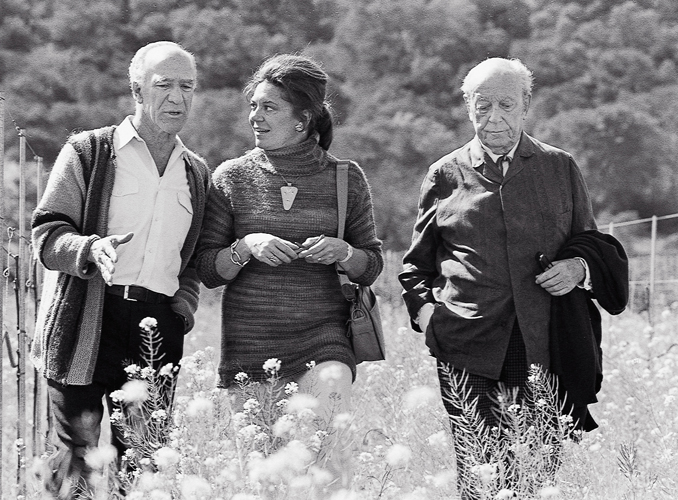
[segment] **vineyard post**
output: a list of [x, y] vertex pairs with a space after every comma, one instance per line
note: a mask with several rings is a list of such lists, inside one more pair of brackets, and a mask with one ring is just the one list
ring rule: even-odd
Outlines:
[[[0, 248], [2, 248], [5, 233], [4, 228], [5, 204], [4, 181], [4, 106], [5, 102], [4, 97], [4, 92], [0, 89], [0, 221], [2, 221], [0, 235]], [[0, 374], [3, 374], [4, 356], [3, 350], [4, 342], [4, 298], [5, 290], [4, 288], [7, 284], [4, 276], [2, 276], [2, 286], [0, 286]], [[0, 418], [0, 464], [4, 463], [3, 458], [3, 433], [2, 418]], [[3, 408], [3, 385], [0, 379], [0, 408]], [[2, 474], [0, 474], [0, 498], [3, 498], [3, 493]]]
[[19, 261], [17, 267], [17, 274], [16, 279], [18, 294], [18, 363], [17, 372], [18, 392], [17, 425], [17, 440], [16, 445], [18, 457], [18, 472], [17, 476], [18, 494], [25, 498], [26, 494], [26, 383], [25, 375], [26, 366], [26, 325], [25, 310], [26, 292], [25, 287], [26, 281], [25, 262], [25, 243], [26, 239], [25, 228], [26, 156], [26, 138], [24, 129], [19, 129], [20, 146], [19, 150], [20, 166], [19, 201], [18, 224], [19, 228], [18, 249]]
[[649, 297], [649, 301], [648, 308], [650, 324], [654, 326], [654, 311], [655, 289], [655, 277], [656, 255], [657, 225], [657, 216], [653, 215], [651, 219], [651, 236], [650, 259]]
[[[36, 457], [40, 455], [42, 451], [42, 418], [43, 382], [37, 369], [33, 368], [34, 379], [33, 400], [33, 420], [34, 424], [32, 428], [32, 456]], [[34, 257], [34, 252], [31, 251], [29, 259], [31, 263], [33, 296], [35, 308], [35, 318], [36, 322], [40, 300], [40, 286], [42, 282], [43, 270], [42, 266]], [[43, 158], [35, 155], [36, 167], [36, 207], [40, 201], [43, 189], [42, 183], [43, 169]]]

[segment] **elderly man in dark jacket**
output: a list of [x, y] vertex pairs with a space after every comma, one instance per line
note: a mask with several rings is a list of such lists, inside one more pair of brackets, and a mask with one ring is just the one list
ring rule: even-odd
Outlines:
[[450, 377], [466, 376], [471, 400], [478, 397], [478, 411], [489, 427], [497, 424], [494, 396], [499, 384], [518, 389], [520, 399], [526, 387], [529, 365], [537, 364], [548, 370], [550, 366], [549, 333], [551, 296], [564, 296], [576, 287], [590, 288], [588, 263], [580, 257], [557, 260], [544, 271], [534, 256], [539, 252], [552, 259], [572, 235], [596, 228], [589, 196], [582, 174], [569, 153], [539, 141], [522, 131], [530, 103], [533, 78], [531, 72], [518, 60], [494, 58], [483, 61], [470, 71], [463, 82], [462, 89], [476, 134], [470, 142], [440, 159], [431, 166], [422, 185], [411, 247], [404, 257], [404, 268], [399, 277], [404, 290], [403, 295], [415, 330], [425, 332], [426, 343], [438, 363], [444, 403], [451, 416], [459, 413], [446, 396], [450, 387]]

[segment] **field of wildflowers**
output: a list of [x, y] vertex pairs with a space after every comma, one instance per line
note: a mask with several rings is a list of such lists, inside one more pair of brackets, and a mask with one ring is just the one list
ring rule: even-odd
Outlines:
[[[137, 459], [125, 480], [131, 491], [127, 498], [159, 500], [182, 499], [198, 500], [313, 499], [330, 498], [326, 488], [331, 478], [319, 464], [324, 442], [334, 436], [336, 453], [345, 453], [352, 463], [353, 489], [336, 494], [338, 499], [374, 499], [431, 500], [457, 498], [454, 445], [440, 397], [434, 363], [425, 348], [422, 336], [413, 332], [392, 283], [380, 283], [382, 316], [387, 342], [387, 361], [360, 364], [354, 389], [352, 414], [339, 416], [330, 427], [320, 428], [313, 414], [314, 400], [296, 393], [294, 385], [271, 384], [262, 388], [251, 387], [243, 375], [240, 381], [250, 396], [235, 404], [225, 391], [215, 388], [219, 346], [219, 303], [214, 292], [204, 291], [195, 330], [186, 337], [186, 354], [177, 381], [173, 414], [156, 413], [146, 419], [170, 423], [166, 433], [155, 444], [155, 451]], [[678, 499], [678, 305], [664, 309], [652, 327], [643, 316], [627, 312], [617, 317], [604, 316], [604, 380], [598, 403], [591, 408], [600, 428], [583, 436], [578, 444], [569, 439], [563, 442], [562, 463], [553, 480], [518, 498], [539, 498], [585, 500]], [[15, 443], [16, 408], [13, 370], [5, 364], [3, 372], [4, 395], [3, 410], [3, 498], [16, 498]], [[490, 465], [476, 470], [480, 483], [493, 486], [480, 490], [483, 499], [512, 498], [512, 493], [497, 480], [498, 469]], [[26, 465], [29, 482], [28, 498], [44, 498], [33, 475], [43, 465], [40, 457], [31, 457]], [[89, 458], [94, 466], [102, 467], [102, 486], [112, 451], [104, 445]], [[286, 369], [271, 360], [269, 372], [273, 380]], [[521, 474], [537, 474], [531, 464]], [[110, 498], [103, 489], [95, 498]], [[163, 376], [172, 376], [166, 367]]]

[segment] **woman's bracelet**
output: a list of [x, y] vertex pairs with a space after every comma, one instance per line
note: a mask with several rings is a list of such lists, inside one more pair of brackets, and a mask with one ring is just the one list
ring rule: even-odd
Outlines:
[[236, 247], [240, 240], [241, 239], [236, 239], [230, 246], [231, 255], [230, 256], [232, 263], [240, 267], [244, 267], [250, 260], [249, 258], [243, 262], [241, 257], [239, 253], [237, 252]]
[[348, 261], [353, 255], [354, 251], [353, 247], [348, 243], [347, 244], [348, 248], [347, 251], [347, 255], [344, 259], [336, 261], [339, 263], [344, 263]]

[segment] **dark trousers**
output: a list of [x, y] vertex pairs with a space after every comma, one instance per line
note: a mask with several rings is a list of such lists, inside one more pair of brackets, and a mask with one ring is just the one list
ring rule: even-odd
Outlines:
[[[105, 298], [100, 345], [92, 383], [84, 386], [61, 384], [48, 379], [48, 391], [55, 432], [54, 441], [55, 451], [48, 460], [52, 475], [46, 482], [46, 488], [60, 499], [88, 498], [87, 494], [79, 495], [78, 491], [91, 490], [90, 478], [91, 472], [84, 459], [88, 451], [98, 446], [103, 414], [103, 398], [107, 401], [109, 413], [113, 410], [109, 394], [118, 389], [128, 380], [124, 367], [133, 363], [146, 367], [142, 357], [142, 337], [139, 324], [146, 317], [156, 318], [162, 340], [159, 346], [159, 354], [164, 356], [154, 365], [156, 369], [168, 363], [178, 364], [183, 354], [184, 321], [172, 311], [168, 303], [159, 304], [131, 301], [107, 294]], [[117, 449], [119, 454], [124, 453], [125, 448], [115, 427], [111, 426], [111, 442]]]
[[[461, 416], [461, 410], [450, 402], [449, 396], [451, 388], [450, 383], [450, 376], [459, 380], [463, 377], [467, 378], [466, 389], [468, 393], [468, 403], [478, 398], [477, 408], [478, 415], [484, 420], [487, 427], [491, 428], [499, 425], [497, 398], [501, 384], [508, 390], [517, 390], [516, 404], [520, 404], [525, 397], [527, 388], [528, 368], [525, 347], [521, 332], [517, 320], [513, 328], [503, 366], [498, 380], [491, 379], [449, 366], [439, 360], [437, 361], [438, 375], [444, 406], [450, 416]], [[469, 475], [468, 466], [462, 450], [457, 450], [457, 460], [458, 486], [462, 500], [473, 500], [477, 498], [468, 489], [468, 479]], [[453, 420], [451, 420], [452, 433], [456, 432]]]
[[498, 425], [496, 397], [501, 384], [508, 389], [518, 389], [517, 403], [524, 399], [527, 386], [528, 368], [525, 347], [520, 329], [516, 320], [513, 328], [503, 366], [498, 380], [491, 379], [478, 375], [473, 374], [446, 364], [438, 360], [437, 364], [440, 387], [444, 405], [449, 415], [460, 415], [459, 409], [452, 405], [448, 397], [450, 389], [449, 375], [459, 378], [467, 377], [466, 387], [470, 393], [469, 402], [478, 397], [477, 409], [480, 417], [484, 419], [487, 426], [492, 427]]

